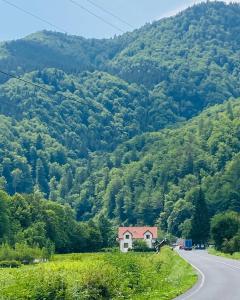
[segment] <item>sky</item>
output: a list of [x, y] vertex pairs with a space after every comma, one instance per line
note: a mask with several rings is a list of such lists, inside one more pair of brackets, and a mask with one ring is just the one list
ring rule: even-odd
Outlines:
[[[106, 38], [126, 32], [140, 27], [146, 23], [176, 14], [178, 12], [194, 4], [203, 1], [193, 0], [0, 0], [0, 41], [11, 40], [20, 38], [37, 31], [45, 29], [64, 32], [71, 34], [87, 37]], [[10, 3], [30, 13], [30, 15], [8, 4]], [[94, 5], [95, 4], [104, 9], [104, 11]], [[32, 16], [31, 14], [35, 15], [38, 19]], [[111, 14], [106, 13], [107, 9]], [[110, 15], [114, 14], [117, 18]], [[124, 21], [120, 21], [119, 18]], [[43, 19], [45, 22], [39, 19]]]

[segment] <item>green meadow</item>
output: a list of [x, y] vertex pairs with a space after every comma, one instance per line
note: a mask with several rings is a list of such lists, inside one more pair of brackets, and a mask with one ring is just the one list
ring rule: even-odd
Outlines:
[[65, 299], [69, 300], [78, 299], [84, 300], [119, 299], [155, 299], [162, 300], [172, 299], [187, 290], [197, 281], [196, 272], [172, 250], [166, 247], [159, 254], [147, 253], [130, 253], [126, 254], [114, 253], [74, 254], [54, 256], [51, 261], [34, 265], [22, 266], [19, 268], [11, 268], [0, 269], [0, 299], [33, 300], [43, 300]]
[[220, 256], [227, 258], [233, 259], [240, 260], [240, 252], [235, 252], [232, 254], [226, 253], [219, 251], [218, 251], [213, 248], [209, 248], [208, 251], [208, 253], [213, 255]]

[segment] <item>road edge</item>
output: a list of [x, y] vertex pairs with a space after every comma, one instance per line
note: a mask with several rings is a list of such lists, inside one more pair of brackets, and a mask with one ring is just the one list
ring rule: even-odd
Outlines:
[[181, 255], [179, 251], [176, 251], [179, 256], [186, 262], [192, 266], [197, 272], [198, 278], [198, 280], [195, 285], [183, 294], [178, 296], [179, 297], [174, 298], [174, 300], [186, 300], [192, 297], [200, 291], [203, 286], [205, 282], [205, 276], [203, 272], [197, 267], [191, 263]]

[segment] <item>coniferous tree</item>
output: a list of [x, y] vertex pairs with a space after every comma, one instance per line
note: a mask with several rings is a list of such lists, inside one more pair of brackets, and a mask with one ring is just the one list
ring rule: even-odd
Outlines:
[[204, 243], [208, 240], [210, 227], [210, 223], [209, 218], [207, 204], [206, 205], [204, 194], [201, 187], [195, 189], [193, 202], [194, 208], [194, 210], [191, 225], [191, 237], [193, 241], [194, 244], [199, 244]]
[[36, 140], [36, 149], [39, 150], [43, 149], [43, 139], [39, 133]]
[[4, 190], [5, 191], [7, 187], [7, 182], [4, 176], [0, 176], [0, 190]]
[[68, 192], [72, 189], [73, 183], [73, 174], [71, 168], [69, 167], [66, 172], [66, 178], [68, 190]]
[[64, 174], [60, 181], [59, 188], [60, 192], [59, 193], [61, 198], [64, 199], [67, 195], [69, 191], [68, 180], [67, 181], [67, 176], [68, 175]]
[[107, 217], [102, 213], [103, 214], [100, 214], [97, 220], [97, 225], [99, 229], [101, 236], [102, 243], [102, 247], [108, 247], [113, 245], [114, 243], [115, 232], [111, 223]]
[[38, 186], [39, 186], [41, 191], [47, 194], [49, 193], [49, 189], [48, 184], [47, 175], [46, 173], [41, 159], [39, 159], [37, 160], [36, 171], [36, 182]]
[[234, 117], [233, 110], [232, 105], [233, 104], [229, 101], [228, 100], [227, 107], [227, 113], [231, 121], [232, 119], [233, 121]]
[[52, 177], [50, 181], [49, 186], [50, 190], [49, 199], [53, 201], [57, 201], [58, 197], [58, 183], [55, 177]]
[[17, 168], [18, 169], [13, 170], [11, 174], [12, 174], [12, 183], [15, 194], [17, 191], [18, 185], [20, 184], [22, 177], [22, 172], [21, 170]]
[[7, 205], [8, 199], [8, 197], [6, 193], [2, 191], [0, 191], [0, 242], [2, 242], [2, 240], [7, 233], [8, 235], [9, 229], [9, 214]]

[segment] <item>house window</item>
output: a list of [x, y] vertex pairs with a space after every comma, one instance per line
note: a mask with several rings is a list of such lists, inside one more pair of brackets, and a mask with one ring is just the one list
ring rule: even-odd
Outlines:
[[131, 237], [128, 235], [126, 235], [125, 238], [128, 239]]
[[150, 239], [150, 235], [148, 233], [146, 236], [146, 239]]
[[124, 243], [124, 247], [125, 249], [129, 247], [129, 244], [128, 243]]

